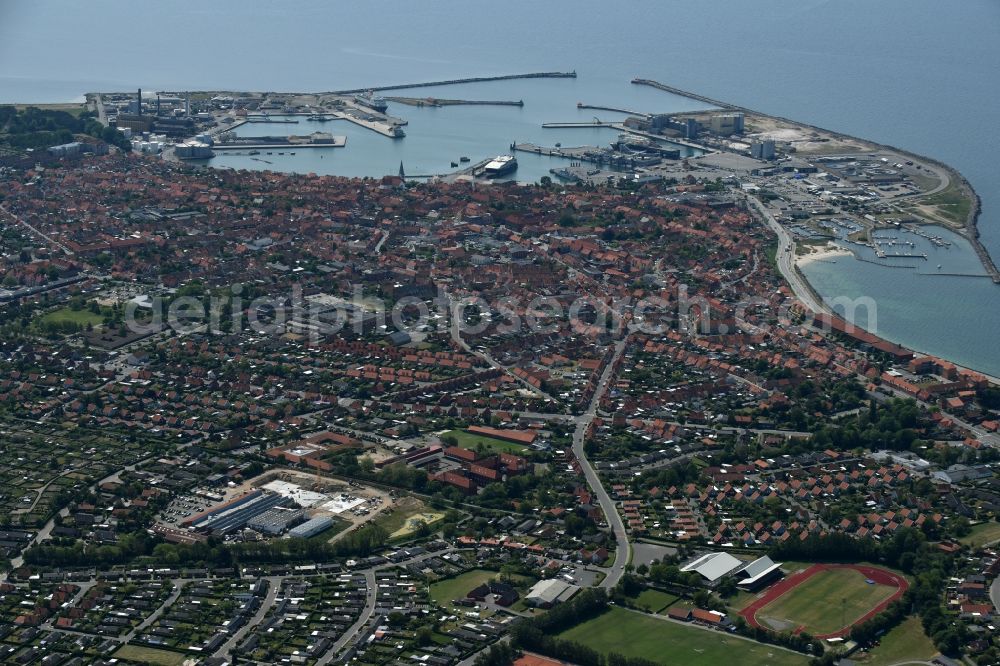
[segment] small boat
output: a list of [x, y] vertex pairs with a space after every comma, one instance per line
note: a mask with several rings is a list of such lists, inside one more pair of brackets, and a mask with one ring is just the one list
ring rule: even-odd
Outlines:
[[252, 155], [256, 155], [260, 154], [260, 151], [258, 150], [252, 150], [247, 154]]
[[470, 158], [466, 156], [462, 156], [461, 158], [460, 156], [460, 162], [465, 163], [470, 162]]
[[451, 163], [451, 167], [454, 168], [458, 167], [458, 163], [453, 161]]

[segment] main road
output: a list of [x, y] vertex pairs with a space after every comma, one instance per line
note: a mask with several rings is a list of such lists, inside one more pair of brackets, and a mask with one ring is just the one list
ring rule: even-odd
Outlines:
[[999, 576], [993, 580], [990, 589], [990, 597], [996, 611], [1000, 614], [1000, 576]]
[[829, 313], [829, 309], [816, 298], [814, 290], [807, 284], [796, 269], [795, 265], [796, 259], [795, 244], [787, 230], [775, 219], [773, 215], [760, 200], [752, 196], [747, 196], [748, 201], [751, 202], [765, 220], [768, 225], [778, 236], [778, 246], [776, 254], [776, 260], [779, 271], [789, 284], [795, 296], [815, 313]]
[[613, 588], [621, 578], [630, 559], [630, 547], [624, 524], [614, 502], [607, 492], [593, 467], [586, 457], [585, 446], [586, 433], [597, 414], [598, 407], [614, 374], [614, 369], [626, 346], [626, 338], [615, 343], [613, 356], [602, 374], [586, 412], [575, 418], [576, 427], [574, 431], [572, 450], [580, 465], [589, 486], [603, 512], [617, 544], [615, 559], [606, 576], [599, 586], [606, 588]]

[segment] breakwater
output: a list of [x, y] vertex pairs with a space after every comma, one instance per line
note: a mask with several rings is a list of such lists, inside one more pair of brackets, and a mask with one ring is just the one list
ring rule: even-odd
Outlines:
[[570, 72], [545, 72], [503, 75], [483, 77], [471, 77], [456, 79], [382, 86], [378, 86], [332, 91], [326, 94], [346, 95], [374, 91], [400, 90], [412, 88], [442, 86], [484, 82], [523, 79], [550, 78], [577, 78], [576, 71]]
[[524, 100], [510, 101], [449, 99], [428, 97], [426, 98], [402, 97], [394, 97], [386, 97], [387, 101], [399, 103], [411, 106], [422, 107], [428, 106], [435, 107], [466, 105], [499, 106], [507, 106], [524, 107]]
[[907, 150], [819, 127], [803, 122], [765, 113], [691, 92], [650, 79], [640, 78], [633, 78], [631, 83], [652, 87], [666, 92], [698, 101], [727, 110], [739, 111], [818, 131], [840, 139], [864, 143], [879, 149], [889, 150], [935, 166], [947, 172], [966, 196], [972, 198], [972, 206], [963, 228], [965, 237], [971, 245], [984, 268], [994, 283], [1000, 284], [1000, 272], [988, 251], [981, 243], [979, 230], [977, 225], [981, 210], [981, 199], [966, 179], [955, 169], [937, 160]]

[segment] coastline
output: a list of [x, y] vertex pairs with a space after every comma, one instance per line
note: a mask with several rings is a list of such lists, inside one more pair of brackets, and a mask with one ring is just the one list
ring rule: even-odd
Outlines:
[[[799, 279], [809, 291], [808, 297], [817, 300], [820, 307], [818, 311], [811, 307], [802, 293], [796, 290], [795, 281], [789, 279], [782, 273], [796, 297], [817, 314], [825, 314], [840, 317], [840, 315], [827, 306], [826, 302], [809, 281], [804, 272], [800, 270], [799, 266], [814, 261], [829, 261], [835, 257], [854, 257], [853, 253], [843, 248], [827, 249], [797, 258], [794, 263], [793, 268]], [[896, 344], [914, 353], [915, 356], [937, 358], [951, 362], [960, 370], [978, 374], [994, 385], [1000, 386], [1000, 378], [984, 371], [969, 367], [919, 348], [916, 346], [903, 344], [897, 340], [893, 340], [878, 332], [870, 331], [867, 327], [860, 324], [854, 324], [877, 338]]]
[[[969, 242], [980, 261], [995, 283], [1000, 284], [1000, 273], [989, 252], [979, 239], [978, 221], [982, 211], [981, 198], [966, 178], [956, 169], [935, 159], [904, 149], [783, 117], [716, 100], [710, 101], [720, 108], [736, 110], [796, 126], [810, 129], [845, 140], [863, 144], [873, 150], [887, 150], [931, 164], [945, 172], [962, 194], [970, 199], [970, 209], [964, 225], [945, 225]], [[834, 314], [800, 267], [816, 261], [836, 262], [838, 257], [854, 256], [849, 250], [832, 246], [800, 255], [795, 254], [802, 248], [782, 229], [777, 234], [782, 247], [787, 239], [791, 248], [787, 258], [779, 256], [778, 269], [797, 298], [816, 313]], [[493, 80], [515, 78], [575, 77], [575, 72], [542, 72], [529, 74], [474, 78], [437, 82], [433, 85], [449, 85], [467, 81]], [[672, 88], [651, 80], [642, 80], [644, 85], [650, 85], [698, 100], [709, 101], [706, 97]], [[391, 90], [432, 85], [428, 82], [376, 87], [372, 90]], [[758, 200], [758, 211], [776, 232], [781, 225], [769, 218]], [[1000, 385], [1000, 380], [976, 369], [966, 368], [987, 377]], [[88, 104], [96, 93], [84, 93], [82, 104]], [[905, 347], [918, 354], [929, 356], [933, 355], [911, 347]], [[881, 339], [900, 344], [878, 333], [872, 333]], [[205, 94], [226, 91], [201, 91]], [[79, 104], [74, 100], [65, 104]], [[786, 267], [783, 260], [790, 264]]]
[[828, 244], [827, 246], [809, 253], [797, 256], [795, 264], [797, 266], [805, 265], [817, 261], [829, 263], [836, 263], [837, 257], [854, 257], [851, 251], [833, 244]]
[[957, 169], [940, 161], [909, 150], [817, 126], [810, 123], [799, 121], [726, 102], [664, 84], [652, 79], [634, 78], [632, 83], [651, 87], [699, 101], [717, 106], [722, 109], [738, 111], [821, 132], [843, 140], [865, 144], [878, 149], [891, 151], [932, 165], [945, 171], [970, 200], [970, 210], [964, 225], [957, 226], [953, 229], [969, 241], [983, 266], [994, 282], [1000, 285], [1000, 272], [988, 250], [979, 239], [978, 221], [981, 211], [981, 198], [969, 182]]

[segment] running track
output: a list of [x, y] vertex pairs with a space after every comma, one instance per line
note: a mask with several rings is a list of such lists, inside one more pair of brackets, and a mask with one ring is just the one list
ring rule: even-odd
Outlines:
[[[765, 629], [770, 629], [757, 621], [756, 616], [757, 612], [778, 598], [820, 572], [836, 568], [846, 568], [853, 569], [877, 583], [897, 588], [894, 593], [867, 613], [836, 632], [817, 636], [815, 638], [823, 639], [846, 636], [853, 625], [864, 622], [883, 610], [891, 603], [901, 597], [910, 586], [905, 578], [884, 569], [860, 565], [816, 564], [805, 570], [779, 581], [739, 613], [752, 626]], [[800, 632], [805, 628], [801, 626], [796, 629], [795, 634]]]

